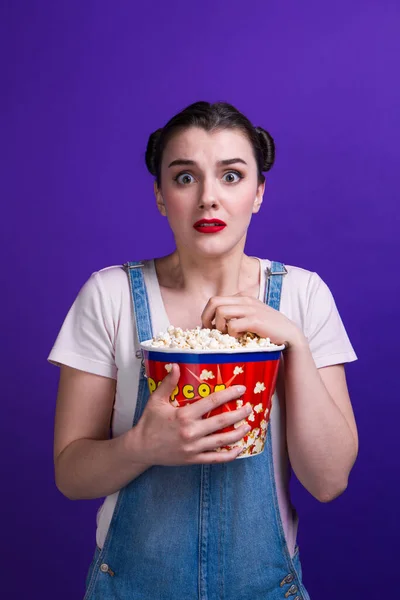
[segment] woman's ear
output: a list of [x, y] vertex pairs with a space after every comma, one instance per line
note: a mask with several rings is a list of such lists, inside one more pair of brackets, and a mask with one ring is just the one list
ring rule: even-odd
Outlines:
[[163, 199], [161, 190], [156, 181], [155, 180], [154, 185], [154, 192], [158, 209], [161, 214], [161, 215], [166, 216], [166, 211], [165, 204]]
[[260, 184], [259, 183], [257, 190], [257, 192], [253, 207], [253, 214], [255, 214], [259, 212], [261, 205], [263, 201], [263, 197], [265, 188], [265, 182], [264, 182]]

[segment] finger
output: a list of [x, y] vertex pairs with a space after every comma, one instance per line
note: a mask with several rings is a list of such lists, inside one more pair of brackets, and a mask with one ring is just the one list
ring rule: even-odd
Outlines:
[[234, 319], [245, 318], [249, 308], [240, 304], [236, 305], [224, 305], [218, 306], [215, 312], [215, 327], [222, 332], [225, 333], [228, 331], [228, 321]]
[[193, 458], [192, 463], [195, 464], [216, 464], [221, 463], [230, 462], [236, 459], [238, 455], [242, 452], [242, 448], [238, 447], [228, 451], [214, 452], [207, 452], [199, 454]]
[[[214, 451], [215, 449], [234, 444], [240, 441], [251, 429], [251, 428], [247, 423], [242, 425], [238, 428], [232, 431], [221, 433], [214, 434], [202, 439], [197, 442], [198, 452]], [[196, 451], [197, 449], [195, 445]]]
[[169, 403], [169, 399], [172, 393], [176, 387], [178, 383], [180, 375], [180, 369], [178, 364], [173, 364], [170, 373], [166, 376], [158, 387], [152, 395], [163, 400], [167, 403]]
[[235, 385], [211, 394], [205, 398], [197, 401], [179, 410], [186, 410], [192, 419], [198, 419], [217, 407], [222, 405], [229, 401], [238, 399], [242, 397], [246, 390], [246, 386]]
[[248, 417], [252, 413], [252, 408], [250, 404], [246, 404], [246, 405], [232, 411], [227, 411], [201, 420], [196, 427], [197, 433], [196, 437], [200, 438], [207, 436], [225, 428], [239, 423]]
[[[238, 337], [250, 331], [251, 332], [259, 335], [257, 329], [259, 329], [256, 324], [255, 320], [248, 316], [244, 316], [244, 317], [231, 320], [227, 323], [227, 333], [233, 337]], [[265, 337], [262, 334], [261, 337]]]
[[203, 327], [208, 328], [212, 328], [212, 323], [215, 317], [215, 313], [217, 308], [222, 305], [239, 305], [243, 304], [243, 298], [232, 296], [222, 296], [220, 297], [216, 296], [211, 298], [206, 305], [201, 316]]

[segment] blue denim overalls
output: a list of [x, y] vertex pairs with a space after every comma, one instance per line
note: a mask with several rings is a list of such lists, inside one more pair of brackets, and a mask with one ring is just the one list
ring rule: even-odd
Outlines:
[[[282, 600], [309, 600], [309, 596], [302, 583], [301, 567], [297, 546], [294, 556], [290, 557], [283, 530], [275, 485], [270, 426], [264, 453], [224, 464], [179, 466], [175, 467], [153, 466], [120, 491], [103, 549], [97, 549], [86, 579], [87, 588], [84, 600]], [[130, 281], [139, 341], [151, 338], [153, 334], [146, 288], [140, 263], [127, 263], [126, 268]], [[266, 302], [279, 311], [283, 275], [287, 272], [283, 264], [274, 262], [268, 272]], [[133, 425], [140, 419], [149, 395], [146, 379], [142, 368]]]

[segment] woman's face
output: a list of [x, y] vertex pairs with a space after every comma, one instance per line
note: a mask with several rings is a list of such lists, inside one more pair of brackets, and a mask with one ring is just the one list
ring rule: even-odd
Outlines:
[[216, 257], [229, 253], [238, 245], [244, 246], [245, 238], [252, 214], [258, 212], [262, 201], [264, 184], [259, 184], [258, 179], [257, 167], [251, 144], [239, 130], [226, 129], [209, 132], [197, 127], [193, 127], [176, 134], [168, 143], [164, 151], [161, 168], [161, 188], [155, 187], [158, 207], [161, 213], [167, 217], [178, 248], [197, 255], [207, 257]]

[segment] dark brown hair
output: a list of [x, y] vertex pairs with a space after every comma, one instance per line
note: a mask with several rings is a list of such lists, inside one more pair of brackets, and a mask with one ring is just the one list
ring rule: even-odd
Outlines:
[[273, 138], [267, 131], [260, 127], [254, 127], [248, 119], [233, 106], [227, 103], [219, 102], [211, 104], [202, 100], [189, 106], [171, 118], [163, 128], [159, 129], [150, 135], [147, 146], [145, 158], [147, 167], [150, 173], [156, 177], [157, 185], [161, 184], [161, 163], [164, 150], [168, 142], [174, 134], [190, 127], [198, 127], [208, 131], [226, 129], [239, 129], [247, 138], [252, 146], [258, 169], [258, 178], [261, 183], [265, 181], [263, 173], [269, 171], [274, 164], [275, 154], [275, 147]]

